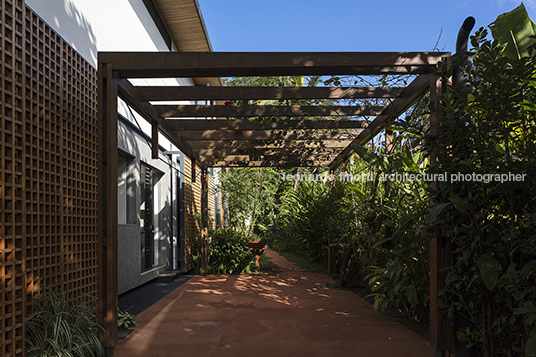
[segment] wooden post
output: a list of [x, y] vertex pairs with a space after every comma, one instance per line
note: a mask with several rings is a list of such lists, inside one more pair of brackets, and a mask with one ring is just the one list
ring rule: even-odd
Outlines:
[[[444, 268], [452, 265], [452, 253], [449, 240], [444, 236], [432, 238], [430, 245], [430, 341], [432, 346], [436, 351], [436, 356], [446, 356], [450, 348], [452, 340], [452, 324], [444, 309], [437, 308], [437, 300], [439, 291], [445, 287], [445, 272], [440, 271]], [[430, 98], [433, 103], [438, 103], [441, 99], [445, 90], [446, 83], [442, 81], [442, 78], [437, 76], [430, 76]], [[437, 134], [440, 124], [439, 119], [436, 115], [432, 114], [430, 117], [430, 134]], [[434, 143], [435, 148], [432, 152], [431, 162], [439, 160], [439, 154], [438, 143]], [[432, 197], [431, 205], [435, 204]]]
[[[327, 217], [328, 219], [326, 223], [328, 227], [328, 274], [335, 274], [337, 269], [336, 268], [336, 263], [335, 250], [333, 246], [334, 242], [333, 236], [332, 236], [330, 228], [333, 223], [332, 217]], [[328, 195], [331, 195], [332, 181], [328, 181], [329, 183]], [[334, 171], [330, 169], [329, 173], [330, 175], [335, 174]], [[347, 168], [345, 165], [345, 172]], [[345, 164], [348, 162], [345, 160]]]
[[99, 63], [98, 110], [98, 125], [99, 129], [98, 148], [99, 169], [98, 176], [98, 197], [99, 219], [98, 230], [100, 242], [99, 252], [98, 279], [98, 321], [105, 331], [101, 337], [104, 345], [107, 349], [113, 349], [117, 340], [117, 311], [118, 301], [117, 278], [117, 170], [118, 153], [117, 149], [118, 141], [117, 137], [118, 131], [117, 97], [118, 93], [118, 77], [112, 70], [111, 63]]
[[[208, 230], [208, 172], [206, 168], [202, 168], [201, 175], [201, 224], [200, 231], [201, 229], [202, 263], [202, 274], [208, 274], [209, 258], [209, 253]], [[197, 164], [194, 161], [193, 165]]]

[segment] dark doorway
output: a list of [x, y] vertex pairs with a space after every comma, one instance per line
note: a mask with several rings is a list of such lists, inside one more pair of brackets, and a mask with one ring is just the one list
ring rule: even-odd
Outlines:
[[141, 173], [140, 182], [140, 218], [141, 240], [141, 271], [151, 269], [154, 263], [154, 214], [153, 209], [154, 173], [152, 169], [141, 162], [140, 173]]

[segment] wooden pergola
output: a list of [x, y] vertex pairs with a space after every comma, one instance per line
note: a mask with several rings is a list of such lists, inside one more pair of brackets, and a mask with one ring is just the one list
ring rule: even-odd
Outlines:
[[[105, 345], [113, 348], [117, 339], [117, 100], [118, 96], [152, 124], [152, 158], [158, 158], [158, 133], [162, 133], [188, 157], [202, 168], [202, 235], [207, 236], [207, 169], [211, 167], [234, 166], [257, 167], [328, 167], [333, 171], [352, 155], [351, 144], [363, 144], [369, 141], [429, 91], [433, 101], [439, 100], [444, 92], [444, 81], [436, 75], [436, 65], [441, 61], [450, 61], [450, 53], [438, 52], [352, 52], [318, 53], [306, 52], [292, 53], [162, 52], [154, 53], [132, 52], [100, 52], [99, 57], [99, 94], [100, 222], [99, 231], [102, 238], [99, 302], [101, 321], [106, 330]], [[141, 78], [204, 78], [231, 77], [243, 76], [380, 75], [386, 74], [413, 75], [413, 80], [406, 88], [344, 87], [305, 87], [135, 86], [128, 79]], [[431, 249], [431, 343], [439, 351], [448, 350], [449, 323], [443, 312], [437, 308], [435, 300], [444, 280], [439, 271], [448, 261], [438, 239], [433, 239]], [[338, 105], [334, 106], [224, 105], [222, 101], [245, 100], [315, 99], [375, 99], [388, 99], [385, 106], [366, 106]], [[158, 101], [206, 101], [211, 105], [157, 105]], [[333, 117], [374, 117], [374, 120], [333, 120]], [[251, 120], [252, 117], [269, 117], [271, 120]], [[431, 117], [432, 130], [435, 130], [435, 119]], [[216, 119], [191, 119], [200, 117]], [[317, 119], [295, 119], [302, 117]]]

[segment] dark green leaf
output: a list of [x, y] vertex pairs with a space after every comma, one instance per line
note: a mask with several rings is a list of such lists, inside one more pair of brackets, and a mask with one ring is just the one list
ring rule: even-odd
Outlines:
[[500, 264], [498, 260], [494, 258], [491, 254], [487, 253], [479, 257], [477, 264], [480, 272], [480, 276], [482, 280], [488, 289], [492, 290], [494, 287], [498, 278], [500, 269]]
[[442, 204], [434, 205], [430, 210], [426, 218], [426, 222], [429, 223], [434, 223], [439, 215], [444, 209], [445, 208], [451, 204], [452, 203], [444, 203]]

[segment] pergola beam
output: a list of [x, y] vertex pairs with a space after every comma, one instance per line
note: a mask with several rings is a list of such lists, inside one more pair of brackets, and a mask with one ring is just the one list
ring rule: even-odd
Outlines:
[[292, 99], [308, 100], [317, 99], [350, 99], [373, 98], [395, 98], [402, 92], [403, 88], [393, 87], [223, 87], [201, 86], [136, 86], [137, 90], [146, 101], [200, 100], [269, 100]]
[[182, 140], [190, 142], [195, 141], [218, 140], [236, 141], [265, 140], [345, 140], [352, 139], [358, 136], [359, 132], [355, 131], [334, 131], [318, 132], [312, 131], [308, 132], [282, 131], [242, 131], [238, 132], [231, 130], [218, 130], [216, 131], [186, 131], [176, 132], [181, 135]]
[[272, 130], [321, 129], [359, 129], [367, 126], [367, 121], [349, 120], [326, 120], [322, 119], [306, 120], [259, 120], [237, 119], [215, 119], [211, 120], [195, 119], [166, 119], [172, 129], [176, 131], [191, 130]]
[[235, 161], [237, 162], [216, 160], [217, 161], [208, 161], [203, 163], [210, 167], [275, 167], [282, 168], [305, 167], [327, 167], [331, 161], [320, 161], [316, 160], [302, 161], [294, 160], [282, 161], [278, 160], [274, 161], [267, 160], [245, 161]]
[[240, 106], [234, 105], [152, 105], [159, 113], [160, 117], [168, 118], [179, 117], [262, 117], [260, 116], [279, 117], [328, 116], [371, 116], [380, 114], [383, 110], [383, 106], [290, 106], [256, 105]]
[[430, 67], [435, 65], [448, 54], [441, 52], [287, 52], [153, 52], [99, 52], [99, 58], [104, 62], [112, 62], [123, 78], [167, 78], [192, 77], [270, 76], [293, 75], [356, 75], [367, 74], [371, 75], [380, 74], [420, 74], [429, 73]]
[[335, 155], [312, 153], [314, 154], [304, 154], [300, 153], [299, 155], [287, 155], [283, 154], [269, 155], [257, 155], [253, 154], [237, 155], [230, 155], [226, 156], [222, 155], [215, 156], [211, 155], [204, 156], [200, 156], [201, 160], [204, 162], [216, 160], [223, 161], [229, 161], [233, 162], [238, 161], [252, 161], [259, 160], [282, 161], [306, 161], [310, 160], [323, 161], [331, 161]]
[[[122, 98], [128, 105], [149, 122], [154, 126], [158, 126], [159, 131], [168, 139], [188, 157], [194, 160], [197, 159], [188, 144], [179, 140], [179, 139], [173, 132], [173, 130], [167, 121], [161, 119], [158, 114], [150, 104], [141, 100], [141, 96], [136, 87], [131, 84], [127, 79], [118, 80], [118, 96]], [[153, 148], [152, 149], [157, 151], [158, 147]], [[154, 131], [152, 136], [154, 137], [156, 133]]]
[[[429, 88], [430, 79], [429, 75], [423, 75], [418, 77], [410, 83], [400, 96], [390, 103], [375, 120], [373, 120], [367, 128], [361, 132], [357, 138], [353, 140], [352, 144], [362, 145], [373, 138], [390, 122], [395, 119], [407, 110], [420, 98], [424, 95]], [[342, 151], [333, 162], [329, 165], [331, 169], [335, 169], [354, 152], [350, 145]]]
[[221, 148], [199, 149], [193, 151], [201, 157], [205, 156], [222, 157], [233, 155], [281, 155], [304, 154], [310, 155], [315, 154], [320, 154], [318, 155], [327, 154], [334, 155], [339, 153], [342, 147], [311, 147], [305, 148], [301, 146], [292, 146], [294, 147], [272, 148], [255, 147], [253, 148]]
[[189, 146], [194, 150], [203, 149], [236, 148], [306, 148], [337, 148], [339, 151], [351, 144], [352, 140], [337, 139], [331, 140], [306, 140], [302, 139], [300, 140], [289, 141], [275, 140], [262, 140], [258, 141], [252, 140], [238, 141], [240, 140], [226, 141], [217, 141], [213, 140], [195, 141], [189, 142]]

